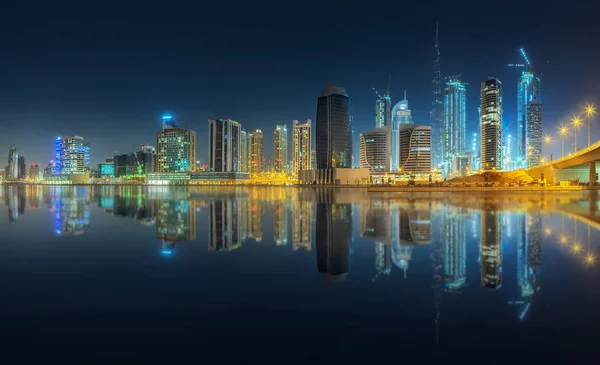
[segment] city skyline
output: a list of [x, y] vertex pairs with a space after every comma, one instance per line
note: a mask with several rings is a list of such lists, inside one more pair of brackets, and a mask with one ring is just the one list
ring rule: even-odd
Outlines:
[[[491, 36], [489, 45], [481, 42], [483, 35], [471, 35], [482, 22], [477, 15], [484, 5], [467, 8], [461, 16], [467, 24], [457, 26], [441, 16], [443, 5], [436, 12], [425, 12], [423, 5], [410, 5], [416, 16], [405, 24], [369, 28], [375, 19], [367, 19], [363, 25], [343, 36], [339, 44], [320, 57], [323, 67], [316, 67], [312, 58], [324, 45], [315, 31], [308, 30], [263, 64], [257, 54], [233, 41], [234, 31], [195, 43], [207, 50], [218, 50], [219, 36], [224, 42], [222, 49], [238, 51], [239, 61], [224, 61], [220, 56], [191, 68], [180, 45], [167, 42], [179, 38], [187, 19], [177, 22], [177, 15], [154, 19], [132, 18], [131, 26], [120, 20], [115, 22], [123, 37], [120, 43], [113, 40], [115, 33], [99, 34], [94, 21], [87, 25], [65, 21], [63, 30], [51, 26], [45, 36], [49, 44], [30, 51], [49, 60], [48, 64], [37, 64], [35, 68], [22, 60], [29, 59], [29, 53], [18, 46], [2, 63], [3, 69], [12, 70], [6, 79], [4, 104], [0, 119], [11, 126], [0, 138], [0, 151], [7, 151], [11, 143], [30, 161], [45, 166], [52, 147], [50, 141], [58, 135], [80, 135], [90, 140], [92, 148], [92, 166], [115, 154], [131, 152], [131, 145], [152, 144], [159, 116], [170, 111], [183, 126], [197, 131], [199, 140], [207, 139], [203, 121], [214, 118], [231, 118], [240, 122], [248, 130], [259, 128], [269, 132], [277, 124], [289, 124], [295, 119], [315, 118], [314, 98], [324, 83], [330, 81], [345, 87], [353, 102], [354, 146], [358, 146], [358, 132], [372, 129], [374, 96], [370, 84], [382, 85], [392, 74], [390, 94], [393, 101], [398, 100], [406, 88], [411, 97], [411, 108], [416, 125], [430, 125], [432, 63], [435, 38], [435, 22], [439, 20], [440, 75], [445, 76], [451, 71], [461, 71], [465, 82], [475, 85], [490, 76], [497, 76], [504, 84], [505, 125], [512, 123], [510, 133], [515, 137], [518, 71], [506, 66], [519, 59], [519, 48], [525, 46], [539, 73], [543, 72], [544, 133], [556, 134], [559, 123], [597, 99], [594, 89], [597, 78], [590, 67], [596, 51], [585, 46], [582, 30], [576, 27], [561, 28], [564, 15], [546, 14], [525, 24], [501, 28]], [[402, 51], [415, 57], [400, 57], [395, 49], [379, 59], [360, 57], [339, 69], [333, 60], [354, 52], [367, 53], [389, 39], [397, 37], [404, 27], [411, 30], [411, 36], [403, 45]], [[267, 41], [291, 36], [291, 26], [284, 26], [280, 35], [271, 34], [271, 29], [284, 23], [294, 24], [307, 18], [297, 15], [244, 35], [244, 41], [262, 45]], [[467, 92], [467, 133], [477, 130], [477, 90], [472, 86]], [[73, 32], [98, 43], [99, 50], [79, 49], [69, 42], [61, 44], [66, 31]], [[158, 31], [151, 25], [182, 24], [175, 27], [159, 27], [165, 34], [155, 42], [143, 41], [129, 52], [124, 45], [135, 45], [143, 31], [153, 34]], [[294, 88], [274, 96], [267, 88], [255, 86], [257, 77], [271, 79], [274, 84], [270, 90], [292, 84]], [[11, 29], [45, 29], [47, 22], [42, 21], [36, 25], [27, 21], [20, 24], [10, 22], [3, 24]], [[22, 44], [38, 44], [41, 36], [31, 33], [17, 37]], [[507, 9], [499, 12], [509, 25], [518, 13]], [[495, 50], [485, 55], [472, 47], [473, 41]], [[198, 78], [214, 71], [214, 75], [196, 87], [189, 86]], [[553, 47], [542, 45], [536, 33], [552, 39]], [[198, 159], [206, 164], [208, 150], [198, 149]], [[588, 15], [579, 11], [576, 5], [563, 10], [569, 14]], [[293, 48], [303, 56], [294, 61], [286, 53]], [[155, 53], [178, 54], [182, 57], [159, 57], [149, 62]], [[25, 128], [38, 131], [30, 138], [22, 139]], [[265, 156], [272, 156], [272, 143], [265, 141]], [[557, 156], [561, 148], [555, 143], [549, 149]], [[111, 15], [101, 13], [93, 16], [104, 20]], [[226, 97], [234, 103], [213, 102]], [[567, 58], [561, 54], [577, 54], [577, 58]], [[351, 17], [358, 17], [356, 10], [349, 10]], [[65, 17], [57, 13], [56, 24]], [[35, 20], [43, 15], [35, 13], [30, 17]], [[572, 144], [572, 134], [567, 137], [567, 145]], [[120, 74], [119, 79], [102, 75]], [[136, 24], [142, 28], [139, 32], [132, 29]], [[592, 131], [594, 141], [600, 132]], [[92, 62], [98, 55], [103, 62]], [[535, 3], [521, 6], [535, 8]], [[35, 90], [24, 86], [36, 84]], [[120, 127], [118, 135], [110, 132]], [[359, 158], [355, 147], [354, 160]], [[281, 66], [271, 67], [273, 61]]]

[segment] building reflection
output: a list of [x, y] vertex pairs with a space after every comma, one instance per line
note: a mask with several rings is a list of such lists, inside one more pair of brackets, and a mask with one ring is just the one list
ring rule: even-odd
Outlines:
[[274, 238], [276, 245], [281, 246], [287, 246], [288, 240], [288, 219], [289, 215], [288, 200], [275, 200], [273, 209], [274, 211], [273, 229], [274, 233]]
[[334, 283], [341, 282], [345, 280], [349, 270], [349, 260], [352, 237], [352, 204], [348, 203], [338, 203], [332, 190], [326, 189], [317, 193], [316, 214], [316, 246], [318, 271], [322, 274], [324, 280], [328, 283]]
[[209, 202], [209, 251], [232, 251], [242, 246], [241, 223], [245, 218], [242, 211], [238, 207], [237, 201], [233, 200], [215, 200]]
[[53, 213], [54, 219], [54, 229], [56, 234], [65, 236], [72, 235], [82, 235], [86, 228], [90, 227], [90, 208], [91, 200], [89, 190], [84, 187], [77, 187], [68, 189], [64, 189], [60, 187], [55, 187], [50, 192], [49, 203], [50, 209]]
[[196, 239], [196, 211], [195, 206], [196, 202], [193, 200], [173, 199], [175, 200], [163, 200], [158, 203], [156, 221], [156, 236], [163, 241], [163, 248], [161, 252], [165, 255], [171, 255], [175, 246], [180, 243], [190, 241]]
[[502, 283], [502, 256], [501, 233], [500, 216], [496, 210], [485, 210], [481, 212], [480, 225], [480, 267], [481, 285], [486, 288], [491, 289], [497, 289], [501, 287]]
[[23, 215], [25, 212], [25, 203], [20, 200], [24, 200], [23, 191], [22, 187], [18, 186], [6, 186], [3, 190], [4, 194], [3, 195], [4, 203], [8, 209], [8, 219], [9, 223], [13, 224], [17, 222], [19, 218], [19, 215]]
[[445, 290], [452, 292], [459, 292], [462, 287], [466, 285], [466, 265], [467, 267], [466, 248], [467, 241], [466, 232], [466, 221], [468, 214], [464, 208], [459, 208], [451, 206], [445, 206], [442, 211], [441, 222], [444, 262], [444, 274]]
[[297, 196], [293, 199], [292, 206], [292, 245], [294, 252], [303, 247], [307, 251], [311, 251], [312, 247], [312, 228], [313, 206], [312, 202], [307, 200], [300, 200]]

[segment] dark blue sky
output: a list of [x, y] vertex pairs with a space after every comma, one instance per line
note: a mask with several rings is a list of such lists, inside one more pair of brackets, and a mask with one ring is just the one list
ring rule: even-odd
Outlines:
[[[91, 142], [93, 164], [116, 152], [130, 152], [142, 143], [155, 145], [155, 132], [160, 129], [160, 115], [164, 112], [174, 113], [179, 124], [196, 130], [198, 137], [198, 158], [206, 161], [207, 119], [229, 117], [241, 122], [246, 129], [262, 128], [265, 133], [265, 157], [272, 156], [272, 131], [275, 125], [285, 123], [290, 130], [292, 119], [315, 119], [316, 99], [326, 81], [345, 86], [353, 102], [355, 136], [374, 127], [374, 94], [369, 85], [385, 90], [388, 74], [392, 74], [391, 98], [397, 103], [406, 88], [415, 123], [429, 125], [435, 20], [440, 22], [441, 65], [443, 75], [462, 73], [468, 85], [468, 128], [476, 129], [479, 82], [492, 75], [504, 81], [504, 127], [516, 118], [516, 71], [508, 69], [507, 63], [520, 62], [518, 47], [525, 46], [542, 77], [545, 133], [555, 133], [557, 123], [591, 101], [600, 102], [597, 45], [600, 33], [592, 2], [543, 1], [461, 4], [457, 2], [355, 2], [261, 2], [179, 6], [174, 2], [100, 7], [32, 4], [4, 6], [0, 18], [0, 126], [0, 154], [5, 161], [10, 143], [16, 145], [29, 162], [46, 163], [50, 159], [55, 135], [80, 134]], [[582, 145], [587, 136], [581, 128], [577, 144]], [[561, 150], [555, 143], [555, 156]], [[600, 138], [599, 129], [592, 138]]]

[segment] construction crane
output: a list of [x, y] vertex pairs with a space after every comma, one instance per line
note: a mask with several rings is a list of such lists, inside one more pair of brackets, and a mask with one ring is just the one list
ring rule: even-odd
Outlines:
[[373, 85], [372, 83], [371, 85], [372, 89], [376, 94], [379, 98], [380, 99], [382, 99], [382, 97], [378, 91], [377, 91]]

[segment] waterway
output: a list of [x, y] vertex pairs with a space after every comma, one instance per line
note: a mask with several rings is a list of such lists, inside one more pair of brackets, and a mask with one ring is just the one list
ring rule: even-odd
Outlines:
[[0, 360], [8, 364], [56, 361], [83, 364], [215, 363], [224, 364], [398, 362], [436, 358], [459, 362], [521, 361], [565, 358], [573, 361], [597, 356], [600, 321], [600, 217], [597, 191], [533, 192], [369, 192], [365, 189], [280, 187], [0, 186]]

